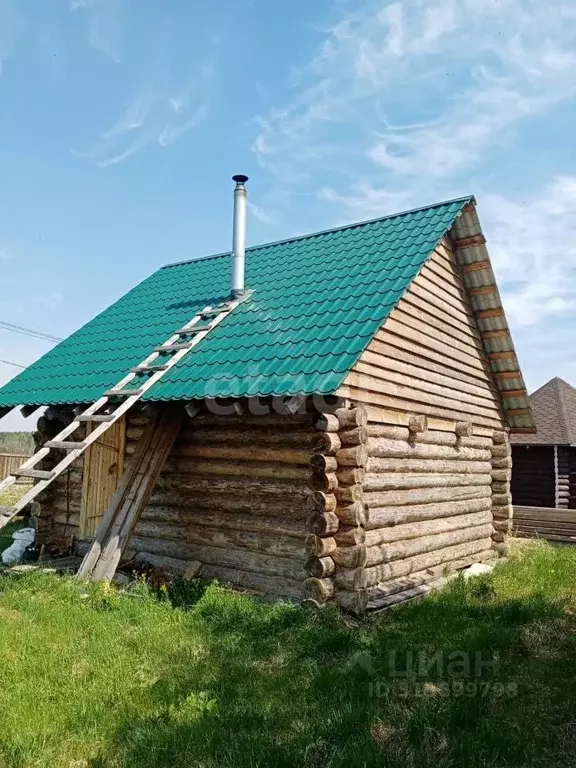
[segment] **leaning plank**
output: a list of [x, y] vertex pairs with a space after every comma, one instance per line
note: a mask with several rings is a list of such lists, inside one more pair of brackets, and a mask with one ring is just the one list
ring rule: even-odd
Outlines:
[[97, 580], [113, 578], [123, 550], [142, 511], [148, 502], [167, 457], [174, 443], [182, 422], [181, 410], [178, 405], [170, 404], [156, 421], [151, 422], [137, 446], [135, 454], [127, 469], [98, 530], [95, 539], [78, 572], [79, 578]]

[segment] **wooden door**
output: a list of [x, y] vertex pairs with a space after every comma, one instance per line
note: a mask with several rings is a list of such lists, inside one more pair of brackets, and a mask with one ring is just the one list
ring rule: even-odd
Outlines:
[[[125, 419], [121, 418], [104, 433], [101, 438], [89, 447], [84, 455], [83, 483], [80, 522], [80, 538], [86, 538], [93, 537], [99, 524], [102, 519], [123, 474], [124, 470], [125, 428]], [[89, 435], [92, 426], [89, 422], [87, 427]]]

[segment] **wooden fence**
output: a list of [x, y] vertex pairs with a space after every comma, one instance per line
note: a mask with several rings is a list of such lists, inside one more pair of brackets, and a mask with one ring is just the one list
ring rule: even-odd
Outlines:
[[513, 529], [519, 536], [543, 538], [549, 540], [576, 544], [576, 510], [542, 507], [514, 506]]
[[[12, 454], [6, 454], [0, 453], [0, 480], [1, 480], [8, 476], [11, 471], [19, 467], [30, 455]], [[24, 478], [16, 481], [18, 483], [30, 483], [28, 479]]]

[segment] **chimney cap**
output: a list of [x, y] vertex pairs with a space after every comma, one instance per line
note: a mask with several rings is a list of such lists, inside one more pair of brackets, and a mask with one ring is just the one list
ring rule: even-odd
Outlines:
[[241, 174], [237, 174], [232, 177], [232, 180], [236, 182], [241, 184], [247, 182], [249, 178], [248, 176]]

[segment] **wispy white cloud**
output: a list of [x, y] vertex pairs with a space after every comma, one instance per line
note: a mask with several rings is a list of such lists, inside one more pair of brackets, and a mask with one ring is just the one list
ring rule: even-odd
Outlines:
[[93, 48], [116, 63], [120, 63], [122, 56], [122, 45], [125, 22], [125, 15], [127, 8], [127, 0], [70, 0], [70, 8], [72, 12], [85, 12], [88, 19], [88, 39]]
[[[529, 118], [540, 114], [576, 94], [576, 24], [567, 17], [574, 11], [561, 0], [543, 4], [535, 0], [413, 0], [391, 3], [380, 0], [365, 0], [352, 6], [335, 4], [346, 13], [333, 22], [313, 59], [296, 71], [289, 100], [259, 117], [253, 149], [262, 167], [284, 183], [312, 185], [335, 149], [339, 160], [338, 181], [348, 198], [351, 184], [381, 185], [384, 172], [388, 189], [415, 185], [415, 179], [432, 188], [435, 180], [449, 179], [477, 165], [492, 146], [510, 140], [516, 127]], [[414, 115], [426, 119], [423, 125], [414, 124]]]
[[98, 165], [103, 168], [119, 164], [149, 146], [169, 147], [187, 133], [201, 125], [208, 115], [214, 76], [214, 66], [210, 63], [201, 65], [192, 77], [188, 78], [182, 87], [168, 87], [162, 84], [145, 89], [130, 100], [124, 111], [111, 127], [103, 132], [95, 149], [89, 152], [73, 151], [77, 156], [92, 160]]
[[561, 176], [554, 179], [537, 198], [521, 203], [496, 194], [482, 196], [480, 210], [484, 227], [488, 234], [488, 247], [498, 275], [508, 315], [515, 325], [534, 326], [547, 317], [575, 315], [576, 311], [576, 298], [573, 287], [576, 282], [576, 231], [573, 224], [576, 219], [576, 176]]

